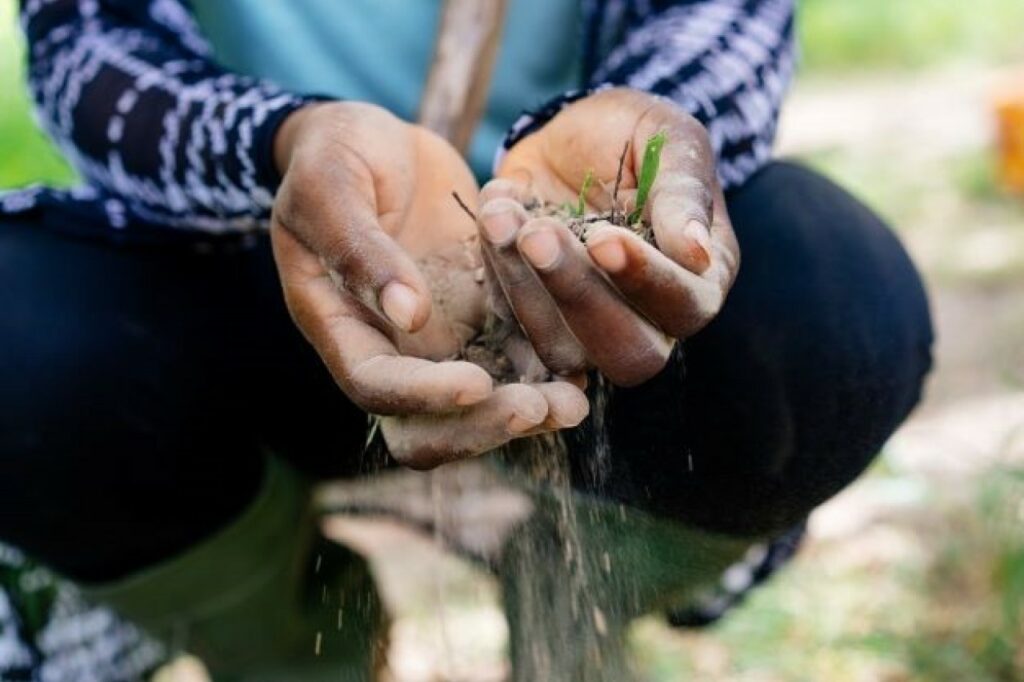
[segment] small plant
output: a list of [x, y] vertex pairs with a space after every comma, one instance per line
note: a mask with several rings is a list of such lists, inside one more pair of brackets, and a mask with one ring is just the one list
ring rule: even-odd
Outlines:
[[[643, 211], [659, 171], [661, 155], [668, 138], [664, 131], [660, 131], [647, 140], [640, 170], [637, 177], [637, 189], [636, 200], [633, 210], [627, 214], [625, 206], [620, 208], [618, 196], [629, 146], [628, 142], [624, 145], [611, 195], [611, 210], [598, 214], [586, 215], [586, 196], [594, 180], [593, 172], [588, 170], [581, 188], [577, 205], [563, 204], [560, 210], [561, 215], [569, 219], [569, 226], [572, 231], [581, 241], [586, 242], [592, 229], [601, 223], [610, 224], [629, 229], [646, 241], [653, 242], [653, 231], [648, 223], [643, 220]], [[541, 203], [527, 208], [543, 212], [547, 209]]]
[[646, 144], [640, 172], [638, 178], [638, 187], [635, 207], [628, 217], [628, 224], [633, 225], [641, 220], [645, 206], [659, 170], [661, 154], [666, 141], [666, 136], [663, 130], [648, 139]]
[[593, 171], [588, 170], [585, 177], [579, 193], [578, 202], [573, 213], [574, 217], [582, 218], [585, 212], [586, 202], [586, 196], [592, 183], [594, 178]]
[[[629, 229], [646, 241], [653, 243], [653, 230], [643, 219], [643, 212], [660, 169], [660, 159], [668, 137], [664, 131], [660, 131], [647, 140], [637, 180], [637, 190], [634, 208], [627, 215], [625, 207], [620, 207], [618, 197], [626, 159], [630, 144], [626, 142], [620, 155], [617, 172], [611, 195], [611, 209], [602, 213], [587, 215], [587, 196], [595, 180], [594, 172], [590, 169], [586, 173], [575, 204], [568, 202], [556, 204], [536, 199], [526, 204], [526, 209], [534, 215], [544, 215], [555, 216], [567, 220], [569, 228], [581, 241], [586, 242], [592, 229], [599, 223], [610, 224]], [[471, 219], [476, 220], [476, 216], [459, 196], [453, 192], [454, 198]]]

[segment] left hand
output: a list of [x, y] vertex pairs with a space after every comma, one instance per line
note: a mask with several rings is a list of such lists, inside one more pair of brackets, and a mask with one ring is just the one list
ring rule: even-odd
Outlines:
[[406, 123], [378, 106], [356, 102], [314, 103], [289, 115], [275, 137], [275, 158], [284, 179], [275, 199], [271, 230], [274, 255], [289, 312], [346, 395], [366, 412], [383, 416], [380, 429], [395, 460], [411, 468], [424, 469], [484, 452], [517, 438], [576, 425], [589, 408], [584, 394], [564, 381], [517, 383], [495, 387], [490, 374], [474, 363], [448, 359], [482, 328], [486, 314], [486, 291], [476, 274], [480, 263], [475, 225], [451, 197], [454, 190], [472, 203], [478, 189], [469, 168], [454, 147], [426, 129]]
[[[539, 131], [523, 139], [507, 153], [494, 180], [482, 189], [479, 222], [485, 256], [518, 320], [542, 361], [556, 374], [573, 375], [593, 365], [618, 385], [635, 385], [650, 379], [664, 367], [676, 340], [696, 333], [718, 313], [738, 271], [739, 251], [716, 175], [714, 155], [705, 129], [698, 121], [669, 101], [629, 89], [605, 90], [569, 105]], [[608, 225], [594, 230], [584, 246], [569, 230], [564, 220], [551, 217], [529, 218], [523, 205], [533, 198], [557, 204], [575, 203], [588, 171], [595, 177], [586, 197], [588, 212], [612, 209], [611, 197], [625, 143], [629, 144], [623, 167], [617, 205], [630, 211], [635, 200], [637, 179], [647, 140], [661, 130], [667, 134], [659, 171], [642, 214], [653, 228], [657, 249], [624, 228]]]

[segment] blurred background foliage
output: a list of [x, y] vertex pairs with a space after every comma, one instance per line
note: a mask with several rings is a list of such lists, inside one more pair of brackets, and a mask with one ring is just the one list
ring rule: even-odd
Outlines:
[[62, 186], [70, 184], [75, 176], [52, 144], [42, 133], [32, 120], [30, 99], [24, 84], [24, 41], [16, 22], [17, 0], [0, 0], [0, 188], [18, 187], [38, 182]]
[[914, 69], [931, 67], [944, 62], [964, 60], [998, 63], [1024, 56], [1024, 43], [1021, 39], [1021, 30], [1024, 25], [1024, 3], [1012, 0], [799, 0], [800, 8], [800, 35], [804, 51], [804, 66], [810, 70]]
[[[641, 666], [651, 681], [691, 679], [766, 682], [775, 680], [1009, 682], [1024, 679], [1024, 304], [1024, 201], [1001, 190], [994, 168], [992, 93], [1009, 88], [1024, 93], [1024, 0], [801, 0], [802, 71], [781, 123], [780, 147], [842, 182], [893, 222], [929, 282], [938, 333], [937, 364], [925, 403], [864, 478], [812, 517], [810, 541], [794, 564], [723, 623], [707, 632], [680, 633], [653, 617], [638, 624], [633, 637]], [[0, 0], [0, 187], [17, 187], [36, 182], [67, 185], [75, 176], [32, 121], [23, 82], [24, 45], [16, 26], [16, 0]], [[399, 615], [392, 638], [420, 672], [439, 648], [429, 608], [414, 604]], [[463, 663], [448, 661], [442, 667], [460, 669], [481, 647], [500, 656], [501, 646], [472, 630], [450, 634]], [[497, 607], [475, 598], [445, 606], [451, 618]], [[468, 668], [459, 679], [479, 679]]]

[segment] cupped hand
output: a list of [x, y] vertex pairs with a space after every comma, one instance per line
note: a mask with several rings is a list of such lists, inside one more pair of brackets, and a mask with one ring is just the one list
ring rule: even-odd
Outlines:
[[325, 103], [308, 106], [288, 116], [275, 138], [275, 160], [284, 177], [273, 210], [271, 232], [274, 254], [290, 314], [342, 389], [361, 409], [384, 416], [381, 429], [391, 452], [398, 462], [420, 470], [489, 450], [513, 438], [575, 425], [587, 414], [587, 399], [569, 383], [515, 384], [495, 388], [488, 373], [473, 363], [448, 360], [483, 326], [487, 297], [478, 274], [481, 264], [475, 226], [451, 196], [453, 191], [473, 202], [477, 189], [471, 173], [455, 149], [425, 128], [405, 123], [379, 107], [358, 103]]
[[[619, 385], [636, 385], [654, 376], [665, 366], [675, 341], [696, 333], [719, 312], [739, 267], [739, 251], [716, 175], [714, 154], [704, 127], [672, 102], [641, 92], [622, 88], [602, 91], [568, 105], [545, 126], [513, 146], [499, 167], [497, 177], [481, 191], [479, 221], [485, 257], [518, 321], [544, 364], [557, 374], [572, 375], [592, 365]], [[635, 207], [637, 180], [647, 141], [661, 131], [667, 136], [657, 176], [641, 215], [653, 230], [654, 246], [631, 230], [605, 221], [594, 223], [585, 244], [570, 231], [566, 217], [539, 215], [526, 209], [538, 201], [556, 205], [575, 204], [588, 173], [595, 179], [585, 196], [588, 212], [627, 214]]]

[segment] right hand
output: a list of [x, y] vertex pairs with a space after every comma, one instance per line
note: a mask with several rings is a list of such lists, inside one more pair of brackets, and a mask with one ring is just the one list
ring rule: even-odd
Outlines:
[[[451, 145], [424, 128], [406, 123], [381, 108], [369, 104], [341, 102], [310, 105], [291, 114], [278, 130], [273, 153], [284, 178], [274, 204], [271, 231], [274, 254], [290, 314], [344, 392], [364, 411], [384, 416], [381, 429], [394, 459], [411, 468], [424, 469], [487, 451], [518, 437], [574, 426], [584, 418], [589, 406], [579, 388], [563, 381], [495, 387], [483, 368], [463, 361], [444, 361], [482, 328], [488, 303], [485, 288], [474, 276], [481, 263], [475, 225], [450, 196], [453, 190], [475, 207], [477, 185], [463, 159]], [[428, 278], [416, 263], [443, 263], [445, 267], [427, 268]], [[444, 305], [433, 305], [431, 296], [443, 289]]]

